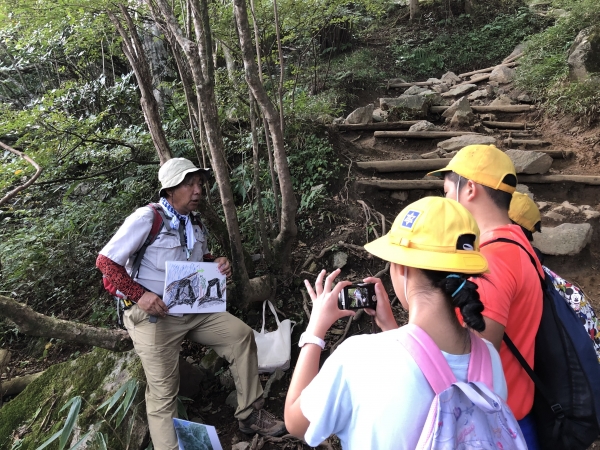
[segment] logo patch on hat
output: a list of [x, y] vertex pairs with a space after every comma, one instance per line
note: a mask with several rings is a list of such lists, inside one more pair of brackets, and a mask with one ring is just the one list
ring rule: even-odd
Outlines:
[[401, 224], [401, 226], [405, 228], [412, 229], [413, 226], [416, 220], [420, 215], [421, 213], [417, 211], [411, 210], [405, 215], [405, 216]]

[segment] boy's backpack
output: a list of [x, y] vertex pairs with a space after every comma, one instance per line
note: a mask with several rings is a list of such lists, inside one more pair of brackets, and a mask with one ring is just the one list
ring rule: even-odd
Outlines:
[[[587, 449], [600, 435], [600, 369], [593, 344], [576, 314], [554, 287], [549, 276], [543, 277], [538, 273], [543, 293], [543, 306], [541, 319], [535, 342], [534, 371], [528, 364], [509, 337], [505, 333], [503, 340], [535, 383], [536, 389], [532, 411], [536, 424], [538, 437], [541, 448], [549, 448], [557, 450], [570, 450]], [[532, 263], [536, 266], [534, 258], [526, 248], [518, 242], [503, 237], [483, 244], [488, 245], [494, 242], [503, 242], [518, 245], [527, 253]]]
[[593, 342], [594, 348], [600, 364], [600, 337], [598, 333], [600, 325], [598, 318], [593, 308], [582, 290], [577, 286], [567, 281], [559, 276], [547, 267], [542, 266], [546, 274], [546, 277], [549, 277], [552, 284], [557, 291], [570, 306], [573, 309], [590, 338]]
[[416, 449], [458, 449], [462, 450], [479, 449], [527, 449], [526, 443], [517, 421], [505, 402], [492, 391], [493, 383], [492, 365], [489, 350], [483, 340], [471, 333], [471, 353], [468, 369], [468, 382], [458, 382], [442, 353], [430, 336], [418, 326], [408, 324], [402, 328], [399, 341], [412, 356], [436, 394], [430, 409]]

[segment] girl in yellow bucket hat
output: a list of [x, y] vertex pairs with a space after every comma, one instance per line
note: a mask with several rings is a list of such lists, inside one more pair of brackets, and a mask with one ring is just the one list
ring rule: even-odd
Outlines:
[[[479, 339], [467, 329], [482, 331], [485, 327], [477, 286], [468, 277], [482, 275], [487, 269], [487, 261], [479, 251], [479, 229], [471, 214], [456, 201], [439, 197], [426, 197], [408, 206], [397, 217], [388, 234], [364, 246], [367, 251], [390, 263], [390, 275], [395, 293], [409, 314], [408, 326], [398, 328], [381, 280], [370, 277], [363, 281], [375, 283], [377, 310], [368, 310], [384, 333], [354, 336], [346, 340], [326, 361], [319, 371], [319, 362], [326, 332], [335, 321], [354, 312], [338, 310], [338, 297], [343, 288], [351, 283], [343, 280], [334, 285], [339, 269], [328, 275], [323, 271], [318, 275], [314, 288], [305, 280], [306, 287], [313, 301], [313, 309], [306, 331], [300, 339], [301, 350], [287, 395], [285, 409], [285, 424], [290, 433], [306, 440], [309, 445], [316, 446], [332, 434], [338, 435], [344, 449], [415, 449], [435, 395], [419, 367], [398, 338], [402, 332], [415, 327], [425, 332], [440, 350], [458, 381], [466, 381], [473, 339]], [[490, 355], [492, 379], [490, 389], [506, 400], [506, 384], [499, 356], [491, 343], [484, 341]], [[468, 329], [460, 324], [455, 313], [458, 308]]]

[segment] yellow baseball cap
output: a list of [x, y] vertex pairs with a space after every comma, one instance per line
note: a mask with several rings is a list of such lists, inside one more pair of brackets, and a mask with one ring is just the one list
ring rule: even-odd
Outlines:
[[513, 192], [511, 201], [508, 213], [509, 217], [512, 221], [533, 233], [537, 231], [541, 231], [541, 214], [536, 204], [528, 195], [517, 192]]
[[508, 175], [512, 175], [516, 178], [516, 172], [512, 160], [503, 152], [493, 145], [470, 145], [463, 148], [454, 156], [446, 167], [428, 174], [443, 177], [446, 172], [452, 171], [463, 177], [485, 186], [512, 194], [516, 190], [516, 186], [511, 186], [503, 182], [504, 178]]
[[407, 206], [396, 218], [390, 231], [380, 238], [365, 245], [365, 249], [372, 254], [384, 260], [416, 268], [470, 274], [484, 273], [488, 267], [487, 260], [479, 251], [479, 229], [472, 215], [459, 202], [441, 197], [425, 197]]

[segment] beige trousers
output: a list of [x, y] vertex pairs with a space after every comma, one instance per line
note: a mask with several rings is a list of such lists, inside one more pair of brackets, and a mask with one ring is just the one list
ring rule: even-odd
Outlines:
[[133, 341], [135, 349], [141, 360], [147, 380], [146, 395], [146, 407], [151, 437], [155, 450], [178, 450], [178, 445], [172, 419], [178, 416], [176, 399], [179, 387], [179, 352], [184, 338], [213, 348], [217, 354], [228, 361], [237, 392], [238, 406], [234, 416], [239, 419], [247, 418], [252, 410], [252, 403], [262, 395], [262, 388], [258, 376], [257, 351], [252, 329], [236, 317], [228, 313], [188, 314], [181, 317], [167, 316], [163, 318], [158, 318], [156, 323], [149, 323], [149, 315], [135, 305], [124, 313], [124, 323]]

